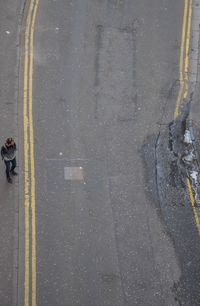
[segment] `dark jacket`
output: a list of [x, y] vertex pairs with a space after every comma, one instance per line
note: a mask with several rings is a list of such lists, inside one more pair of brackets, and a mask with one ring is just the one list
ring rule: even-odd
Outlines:
[[6, 161], [13, 160], [16, 156], [16, 150], [17, 150], [15, 142], [14, 141], [13, 145], [9, 146], [11, 147], [6, 147], [5, 145], [1, 147], [1, 153], [2, 159]]

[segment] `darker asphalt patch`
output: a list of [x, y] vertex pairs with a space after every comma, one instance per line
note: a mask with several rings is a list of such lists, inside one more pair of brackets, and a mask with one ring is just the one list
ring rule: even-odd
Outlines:
[[[170, 238], [174, 246], [177, 257], [182, 273], [179, 282], [175, 283], [172, 291], [175, 297], [175, 301], [180, 305], [200, 305], [200, 276], [198, 272], [200, 268], [199, 251], [200, 253], [199, 238], [196, 228], [192, 209], [186, 188], [186, 179], [188, 172], [193, 166], [184, 162], [183, 158], [187, 146], [184, 142], [184, 134], [188, 124], [189, 108], [188, 103], [183, 110], [181, 116], [167, 126], [162, 126], [158, 136], [152, 135], [147, 138], [142, 148], [142, 157], [145, 164], [146, 174], [146, 183], [147, 185], [146, 192], [158, 214], [162, 222], [164, 229]], [[196, 144], [198, 151], [200, 148], [200, 141]]]

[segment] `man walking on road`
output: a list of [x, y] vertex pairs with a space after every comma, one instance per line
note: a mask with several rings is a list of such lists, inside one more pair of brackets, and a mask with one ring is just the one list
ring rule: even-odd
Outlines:
[[8, 138], [6, 141], [5, 146], [4, 144], [1, 148], [1, 152], [2, 160], [4, 160], [6, 167], [6, 173], [7, 181], [10, 183], [12, 183], [12, 180], [10, 176], [10, 172], [13, 175], [17, 175], [17, 172], [15, 172], [16, 164], [16, 145], [13, 139], [12, 138]]

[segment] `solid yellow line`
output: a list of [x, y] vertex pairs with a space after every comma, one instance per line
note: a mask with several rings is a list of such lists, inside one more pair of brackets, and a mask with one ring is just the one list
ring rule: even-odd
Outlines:
[[[174, 113], [176, 118], [179, 113], [180, 104], [182, 93], [184, 87], [184, 91], [183, 98], [187, 98], [188, 94], [189, 74], [189, 54], [190, 40], [191, 32], [192, 12], [192, 6], [193, 0], [189, 0], [189, 4], [188, 21], [186, 38], [185, 49], [184, 71], [184, 79], [182, 83], [185, 86], [182, 86], [181, 91], [181, 96], [180, 94], [178, 98], [180, 101], [178, 100], [178, 111]], [[189, 179], [187, 178], [188, 191], [189, 195], [190, 202], [193, 210], [193, 213], [199, 236], [200, 234], [200, 222], [199, 218], [195, 205], [195, 201], [193, 193], [191, 184]], [[188, 3], [185, 3], [185, 7], [187, 6], [188, 8]], [[183, 70], [181, 65], [180, 71], [181, 70]], [[182, 77], [181, 80], [182, 82]]]
[[36, 212], [35, 189], [35, 171], [34, 148], [34, 140], [33, 117], [33, 109], [32, 107], [33, 97], [33, 48], [34, 32], [35, 22], [39, 1], [40, 0], [36, 0], [35, 3], [32, 19], [30, 35], [30, 55], [29, 78], [29, 109], [30, 131], [30, 152], [31, 174], [31, 194], [32, 226], [32, 306], [36, 306], [37, 302], [36, 301]]
[[200, 223], [197, 211], [195, 205], [195, 201], [191, 185], [190, 181], [187, 177], [187, 182], [189, 195], [190, 201], [192, 207], [195, 220], [196, 225], [198, 232], [199, 236], [200, 234]]
[[[182, 31], [181, 51], [180, 54], [180, 88], [178, 96], [176, 103], [176, 107], [174, 115], [174, 119], [176, 119], [180, 113], [180, 106], [182, 99], [187, 97], [188, 95], [189, 73], [189, 55], [190, 39], [191, 33], [192, 11], [192, 6], [193, 0], [185, 0], [184, 13]], [[190, 181], [187, 177], [187, 182], [190, 202], [193, 210], [193, 213], [196, 225], [199, 234], [200, 236], [200, 223], [198, 214], [195, 205], [195, 201]], [[187, 34], [186, 31], [186, 27], [187, 29]], [[185, 54], [185, 59], [184, 56], [184, 52]], [[188, 14], [188, 19], [187, 17]]]
[[188, 94], [188, 90], [189, 74], [188, 76], [189, 70], [189, 53], [190, 39], [191, 29], [192, 11], [192, 0], [190, 0], [189, 9], [188, 25], [187, 32], [186, 42], [185, 61], [185, 68], [184, 72], [185, 78], [185, 85], [184, 98], [186, 98]]
[[[27, 63], [28, 61], [27, 57], [27, 53], [25, 50], [24, 76], [24, 107], [23, 112], [24, 120], [23, 118], [24, 128], [24, 176], [25, 174], [24, 181], [24, 195], [25, 217], [25, 279], [24, 284], [25, 288], [24, 297], [24, 304], [25, 306], [29, 306], [29, 187], [28, 166], [28, 149], [29, 151], [28, 142], [28, 128], [27, 107], [27, 85], [28, 87], [27, 80], [27, 71], [28, 67]], [[27, 41], [26, 44], [27, 46]], [[26, 46], [25, 49], [26, 51]]]
[[179, 66], [180, 64], [179, 71], [180, 87], [179, 92], [176, 103], [176, 107], [174, 115], [174, 119], [176, 119], [178, 117], [180, 110], [180, 104], [182, 99], [184, 84], [184, 79], [183, 74], [185, 70], [184, 67], [184, 57], [185, 43], [186, 29], [187, 25], [188, 7], [188, 0], [185, 0], [184, 8], [184, 12], [182, 30], [182, 34], [180, 52], [180, 61]]
[[[188, 93], [188, 89], [189, 77], [188, 72], [189, 74], [189, 49], [190, 41], [191, 29], [192, 11], [192, 4], [193, 0], [190, 0], [189, 15], [189, 21], [187, 34], [186, 47], [186, 58], [185, 71], [186, 83], [186, 87], [184, 95], [184, 97], [187, 97]], [[193, 194], [191, 185], [189, 179], [188, 180], [188, 184], [190, 200], [192, 207], [197, 229], [200, 236], [200, 222], [198, 214], [195, 206], [195, 202]]]
[[30, 264], [30, 243], [29, 234], [30, 236], [29, 217], [30, 198], [29, 193], [29, 152], [28, 135], [29, 121], [27, 112], [28, 88], [28, 68], [29, 46], [29, 33], [30, 29], [31, 15], [32, 5], [30, 5], [26, 23], [25, 38], [25, 43], [24, 76], [24, 80], [23, 103], [23, 113], [24, 135], [24, 196], [25, 218], [25, 265], [24, 288], [24, 306], [29, 306], [29, 300], [30, 282], [29, 278], [30, 276], [30, 272], [29, 268]]

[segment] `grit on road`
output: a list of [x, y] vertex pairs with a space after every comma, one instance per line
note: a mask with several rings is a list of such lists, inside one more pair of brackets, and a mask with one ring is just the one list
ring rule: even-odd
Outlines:
[[[154, 179], [154, 156], [149, 156], [149, 167], [152, 172], [148, 178], [145, 159], [146, 146], [151, 145], [149, 138], [156, 139], [161, 119], [170, 122], [173, 118], [176, 95], [169, 96], [169, 92], [178, 78], [179, 70], [179, 51], [183, 14], [183, 4], [181, 0], [175, 4], [168, 1], [152, 1], [150, 7], [148, 1], [87, 1], [65, 2], [40, 2], [35, 32], [34, 55], [33, 114], [35, 125], [35, 136], [37, 247], [37, 297], [39, 305], [111, 305], [176, 305], [173, 287], [180, 279], [181, 271], [174, 247], [166, 232], [156, 209], [155, 200], [150, 195], [151, 183]], [[167, 110], [163, 114], [167, 102]]]
[[[191, 1], [150, 0], [92, 0], [60, 1], [31, 0], [26, 3], [22, 25], [21, 20], [23, 3], [9, 0], [6, 5], [0, 4], [1, 36], [2, 41], [0, 63], [1, 70], [0, 89], [2, 107], [0, 128], [2, 142], [10, 133], [19, 139], [20, 184], [17, 180], [11, 189], [1, 176], [1, 214], [2, 234], [0, 238], [2, 248], [0, 264], [0, 304], [7, 305], [17, 304], [27, 306], [40, 306], [159, 305], [200, 305], [198, 270], [199, 238], [193, 214], [186, 193], [179, 194], [179, 189], [167, 180], [164, 184], [169, 152], [165, 152], [165, 143], [169, 142], [167, 131], [170, 122], [179, 115], [183, 83], [182, 67], [186, 70], [190, 28], [189, 21]], [[160, 139], [161, 146], [155, 153], [159, 135], [167, 135], [165, 140]], [[18, 51], [19, 45], [21, 49], [20, 66]]]

